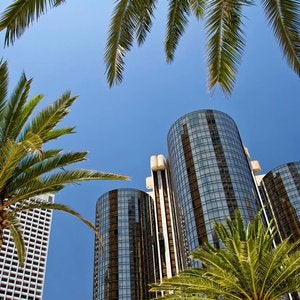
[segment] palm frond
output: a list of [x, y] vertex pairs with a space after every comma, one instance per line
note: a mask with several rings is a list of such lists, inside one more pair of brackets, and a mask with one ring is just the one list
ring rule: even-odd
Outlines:
[[6, 218], [7, 226], [8, 230], [9, 228], [10, 233], [17, 251], [18, 259], [20, 266], [23, 267], [24, 265], [26, 249], [25, 251], [25, 245], [21, 228], [21, 226], [18, 219], [15, 215], [7, 215], [7, 220]]
[[18, 124], [21, 118], [18, 117], [22, 114], [23, 107], [25, 104], [27, 99], [31, 84], [31, 80], [27, 80], [25, 74], [23, 73], [19, 81], [7, 103], [6, 113], [4, 117], [6, 122], [2, 124], [2, 130], [3, 132], [2, 141], [9, 138], [14, 140], [19, 133], [17, 130], [19, 128]]
[[[20, 264], [24, 264], [24, 255], [25, 251], [23, 238], [18, 221], [18, 213], [23, 211], [37, 208], [42, 209], [55, 209], [64, 211], [78, 218], [95, 231], [96, 235], [100, 239], [99, 234], [93, 224], [68, 207], [60, 204], [46, 203], [30, 198], [57, 192], [69, 184], [76, 184], [82, 181], [95, 180], [128, 180], [126, 176], [109, 173], [103, 173], [90, 170], [73, 169], [69, 171], [63, 168], [85, 160], [87, 152], [76, 152], [64, 153], [59, 149], [42, 150], [43, 145], [49, 141], [74, 132], [74, 127], [56, 128], [60, 121], [69, 113], [69, 109], [76, 99], [68, 92], [64, 94], [53, 104], [47, 107], [39, 113], [30, 121], [34, 109], [42, 99], [41, 94], [28, 101], [28, 95], [30, 91], [31, 81], [23, 74], [11, 97], [6, 101], [7, 85], [7, 68], [5, 62], [0, 62], [0, 182], [0, 219], [1, 223], [0, 234], [0, 249], [1, 251], [3, 232], [4, 228], [9, 228], [17, 248]], [[50, 0], [52, 5], [64, 2], [61, 0]]]
[[42, 139], [44, 144], [57, 136], [51, 134], [51, 132], [54, 128], [69, 112], [69, 107], [73, 104], [77, 97], [71, 97], [70, 92], [66, 92], [56, 101], [51, 105], [47, 107], [39, 113], [25, 129], [22, 136], [21, 135], [20, 140], [24, 139], [24, 138], [28, 132], [32, 132], [39, 135]]
[[268, 22], [272, 26], [274, 33], [285, 56], [289, 64], [294, 71], [300, 76], [300, 14], [299, 1], [295, 0], [263, 0], [262, 2], [264, 7]]
[[300, 283], [300, 249], [299, 251], [300, 240], [296, 243], [290, 243], [286, 240], [274, 249], [271, 241], [274, 237], [273, 225], [270, 226], [271, 232], [267, 233], [260, 218], [261, 212], [254, 218], [253, 222], [246, 226], [243, 221], [240, 212], [235, 212], [235, 220], [227, 219], [226, 225], [219, 223], [214, 223], [214, 228], [223, 245], [220, 249], [216, 249], [207, 243], [193, 253], [192, 258], [198, 260], [202, 263], [203, 267], [183, 271], [178, 276], [165, 280], [160, 284], [152, 285], [151, 291], [158, 292], [160, 291], [165, 293], [161, 299], [189, 299], [193, 297], [211, 297], [214, 299], [277, 299], [289, 293], [299, 291]]
[[38, 153], [33, 153], [30, 155], [26, 155], [19, 163], [16, 169], [15, 168], [14, 176], [16, 177], [20, 175], [24, 172], [28, 172], [28, 169], [34, 168], [35, 165], [38, 164], [42, 163], [44, 160], [48, 160], [50, 158], [55, 157], [61, 153], [63, 149], [49, 149], [51, 150], [47, 150], [43, 151], [41, 155]]
[[241, 20], [242, 16], [242, 8], [246, 1], [236, 0], [213, 0], [208, 2], [206, 10], [207, 12], [207, 18], [206, 25], [208, 40], [208, 61], [209, 83], [209, 89], [213, 89], [218, 83], [225, 93], [230, 95], [234, 86], [237, 69], [240, 62], [244, 47], [244, 34], [241, 28], [243, 24]]
[[184, 32], [186, 26], [188, 22], [188, 18], [190, 10], [189, 1], [187, 0], [171, 0], [169, 4], [168, 18], [167, 25], [167, 32], [165, 42], [165, 46], [166, 56], [167, 62], [171, 62], [173, 60], [175, 51], [178, 44], [180, 38]]
[[204, 15], [205, 8], [206, 2], [205, 0], [189, 0], [189, 2], [191, 9], [196, 17], [198, 18], [196, 19], [201, 19]]
[[14, 127], [15, 136], [9, 138], [13, 138], [19, 142], [19, 138], [18, 137], [22, 132], [24, 126], [29, 119], [32, 115], [33, 112], [36, 107], [41, 101], [43, 99], [43, 95], [39, 95], [35, 96], [31, 99], [24, 105], [20, 111], [17, 116], [18, 120], [18, 122], [15, 122], [15, 129]]
[[57, 155], [53, 156], [52, 152], [50, 157], [46, 159], [43, 155], [39, 158], [35, 156], [37, 160], [35, 164], [29, 169], [27, 167], [26, 171], [23, 170], [19, 175], [15, 174], [14, 178], [12, 179], [6, 187], [7, 194], [14, 194], [15, 190], [22, 188], [25, 186], [30, 186], [31, 182], [36, 182], [34, 181], [39, 180], [40, 176], [45, 175], [45, 174], [58, 169], [61, 169], [69, 165], [73, 164], [77, 162], [85, 161], [86, 159], [87, 152], [71, 152], [69, 153], [61, 153]]
[[15, 0], [12, 4], [7, 7], [1, 17], [0, 22], [0, 31], [5, 30], [6, 28], [5, 39], [5, 45], [7, 46], [14, 43], [14, 41], [22, 35], [27, 28], [31, 25], [33, 21], [38, 20], [41, 15], [45, 14], [48, 8], [53, 8], [65, 2], [64, 0]]
[[[271, 258], [269, 262], [269, 267], [266, 276], [267, 277], [264, 282], [264, 286], [267, 285], [264, 291], [264, 297], [273, 296], [275, 288], [281, 285], [285, 286], [292, 278], [295, 273], [298, 273], [298, 277], [300, 274], [300, 256], [299, 254], [291, 258], [289, 256], [300, 244], [300, 239], [295, 243], [289, 243], [288, 240], [285, 240], [276, 247], [273, 252]], [[276, 291], [278, 296], [283, 296], [282, 291]]]
[[5, 106], [6, 97], [7, 93], [8, 83], [8, 73], [7, 62], [2, 60], [0, 62], [0, 117], [1, 123], [3, 120], [2, 113]]
[[139, 14], [138, 10], [144, 7], [141, 3], [139, 6], [139, 0], [119, 0], [116, 5], [114, 9], [107, 40], [105, 52], [105, 58], [107, 79], [110, 87], [114, 84], [116, 84], [122, 81], [122, 75], [124, 67], [124, 57], [126, 53], [131, 48], [134, 36], [137, 26], [137, 15]]
[[120, 175], [109, 173], [103, 173], [95, 171], [89, 170], [85, 170], [77, 169], [75, 170], [67, 170], [59, 171], [50, 175], [39, 178], [31, 180], [30, 185], [24, 186], [15, 191], [15, 195], [5, 202], [4, 207], [8, 207], [20, 201], [36, 196], [47, 193], [54, 193], [62, 189], [65, 185], [74, 183], [78, 183], [82, 181], [99, 180], [127, 180], [128, 177]]
[[39, 198], [30, 198], [32, 199], [26, 201], [21, 204], [18, 205], [10, 210], [9, 216], [13, 216], [17, 214], [25, 211], [37, 209], [48, 210], [56, 210], [65, 212], [77, 218], [93, 230], [102, 247], [103, 247], [103, 244], [102, 239], [99, 233], [99, 232], [92, 222], [91, 222], [80, 215], [80, 214], [69, 207], [63, 204], [47, 202], [45, 201], [39, 200]]
[[44, 137], [44, 140], [48, 141], [53, 140], [55, 140], [65, 135], [76, 133], [75, 131], [75, 127], [74, 126], [72, 127], [62, 128], [50, 130], [46, 133], [46, 137]]
[[13, 175], [13, 173], [18, 164], [19, 161], [23, 158], [26, 153], [26, 149], [21, 144], [13, 142], [9, 140], [6, 140], [5, 142], [0, 145], [0, 190], [2, 195], [3, 193], [3, 189], [6, 185], [9, 180]]
[[138, 1], [138, 6], [139, 6], [136, 13], [137, 15], [137, 27], [136, 31], [137, 41], [139, 46], [143, 44], [146, 38], [148, 32], [149, 33], [150, 32], [152, 24], [152, 19], [154, 15], [154, 11], [156, 7], [157, 0], [145, 0], [143, 1]]

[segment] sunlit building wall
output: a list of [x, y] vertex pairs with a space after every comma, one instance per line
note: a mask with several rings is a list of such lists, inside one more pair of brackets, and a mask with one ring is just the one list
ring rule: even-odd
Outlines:
[[[36, 209], [20, 213], [19, 217], [21, 226], [22, 226], [26, 250], [26, 258], [24, 267], [20, 268], [18, 260], [17, 253], [10, 235], [9, 230], [5, 229], [4, 232], [4, 240], [1, 252], [0, 253], [0, 299], [7, 300], [17, 300], [21, 299], [34, 300], [38, 300], [42, 299], [42, 295], [45, 275], [49, 238], [52, 215], [52, 210], [40, 210]], [[53, 202], [55, 196], [51, 195], [44, 195], [37, 197], [45, 201]]]
[[183, 238], [182, 230], [179, 217], [180, 213], [173, 196], [170, 184], [167, 163], [163, 155], [153, 155], [150, 159], [151, 176], [146, 178], [146, 187], [153, 191], [149, 192], [153, 199], [156, 233], [156, 237], [158, 248], [158, 268], [160, 280], [172, 277], [176, 275], [185, 268], [184, 261], [181, 254], [185, 252], [185, 242]]
[[224, 222], [226, 217], [234, 218], [234, 212], [238, 208], [246, 222], [251, 220], [257, 213], [260, 203], [251, 165], [242, 143], [238, 129], [232, 118], [222, 112], [213, 110], [200, 110], [185, 115], [176, 121], [171, 127], [168, 134], [169, 166], [175, 198], [182, 213], [189, 253], [193, 251], [207, 241], [217, 247], [219, 243], [212, 226], [212, 221]]

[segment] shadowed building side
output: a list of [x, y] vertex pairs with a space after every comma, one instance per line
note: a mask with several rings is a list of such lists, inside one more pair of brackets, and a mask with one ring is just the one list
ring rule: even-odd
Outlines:
[[266, 200], [268, 212], [274, 220], [279, 234], [278, 238], [279, 238], [278, 242], [289, 237], [291, 241], [297, 241], [300, 237], [300, 162], [292, 162], [280, 166], [272, 170], [263, 177], [261, 182]]
[[142, 191], [131, 189], [117, 189], [104, 194], [98, 199], [96, 207], [96, 225], [99, 232], [103, 239], [104, 255], [101, 255], [101, 247], [98, 240], [95, 241], [94, 282], [94, 300], [98, 299], [113, 300], [119, 299], [128, 300], [138, 300], [149, 299], [154, 296], [149, 293], [149, 284], [157, 281], [156, 274], [156, 264], [157, 260], [155, 257], [157, 252], [154, 235], [155, 231], [153, 220], [153, 208], [150, 196]]

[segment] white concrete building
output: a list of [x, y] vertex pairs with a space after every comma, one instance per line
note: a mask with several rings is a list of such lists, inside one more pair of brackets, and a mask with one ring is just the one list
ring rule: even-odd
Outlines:
[[[42, 299], [42, 295], [44, 282], [50, 230], [52, 215], [52, 211], [48, 210], [32, 210], [20, 214], [20, 222], [22, 226], [26, 249], [26, 256], [24, 268], [19, 267], [16, 249], [15, 249], [13, 240], [10, 238], [10, 234], [8, 230], [4, 230], [4, 241], [2, 249], [0, 253], [0, 300], [15, 300], [19, 299], [34, 300]], [[54, 195], [44, 195], [39, 197], [42, 201], [54, 202]]]

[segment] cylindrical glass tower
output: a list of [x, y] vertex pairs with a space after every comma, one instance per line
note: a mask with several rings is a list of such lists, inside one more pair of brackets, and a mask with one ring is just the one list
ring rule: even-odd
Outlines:
[[248, 158], [245, 152], [237, 127], [233, 120], [227, 114], [214, 110], [201, 110], [187, 114], [176, 121], [171, 127], [168, 134], [169, 163], [173, 190], [178, 204], [182, 211], [183, 221], [189, 252], [194, 251], [206, 241], [219, 248], [219, 243], [212, 226], [212, 221], [224, 221], [227, 216], [234, 218], [235, 209], [239, 209], [246, 222], [252, 219], [257, 212], [259, 201]]
[[142, 300], [151, 298], [149, 291], [149, 284], [156, 281], [155, 274], [159, 273], [156, 271], [157, 261], [156, 257], [157, 253], [154, 236], [155, 232], [153, 225], [154, 224], [152, 203], [148, 194], [140, 190], [122, 188], [122, 189], [113, 190], [103, 195], [98, 199], [96, 207], [96, 226], [103, 240], [104, 253], [101, 255], [101, 246], [98, 240], [95, 241], [94, 282], [94, 300], [131, 300]]
[[272, 170], [263, 177], [262, 182], [263, 189], [268, 202], [267, 208], [272, 216], [276, 224], [279, 236], [281, 240], [285, 239], [289, 237], [291, 241], [297, 241], [300, 237], [300, 162], [292, 162], [280, 166]]

